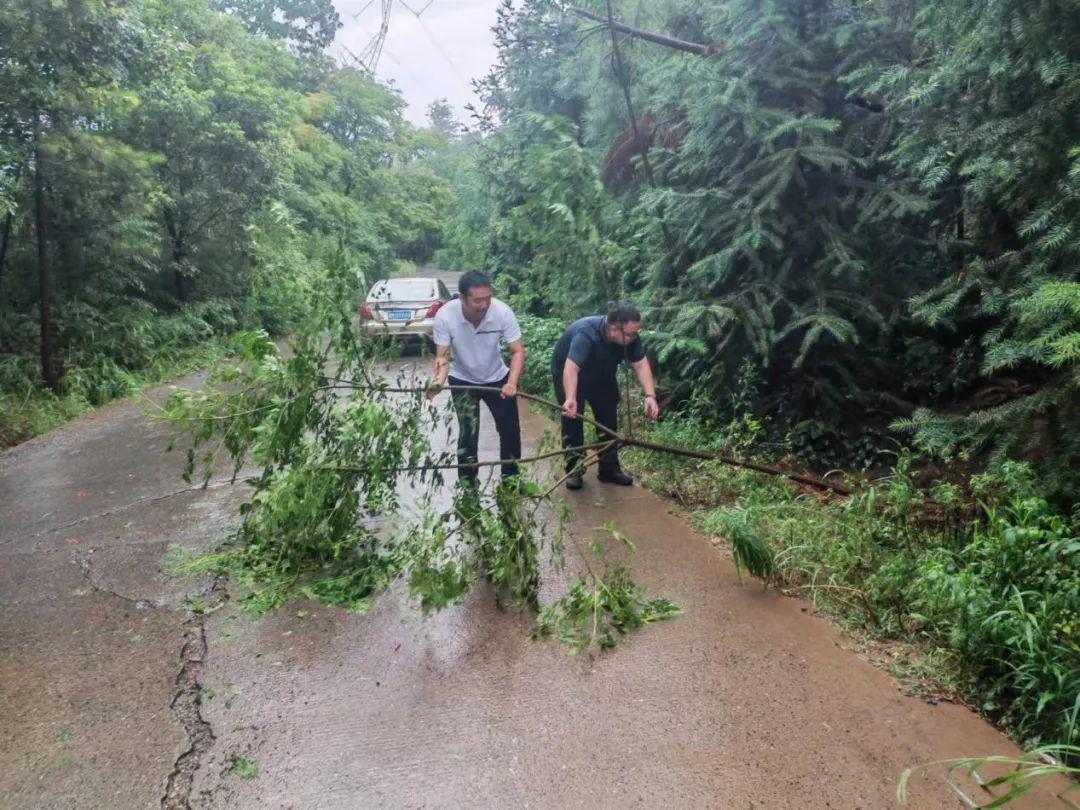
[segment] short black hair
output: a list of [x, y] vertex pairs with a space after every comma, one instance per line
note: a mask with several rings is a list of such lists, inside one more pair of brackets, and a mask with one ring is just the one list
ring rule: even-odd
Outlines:
[[459, 278], [458, 289], [461, 296], [467, 296], [471, 289], [477, 287], [492, 287], [492, 282], [489, 276], [479, 271], [467, 271]]
[[634, 305], [628, 302], [616, 302], [608, 305], [606, 316], [606, 320], [609, 325], [615, 325], [620, 326], [634, 322], [640, 323], [641, 319], [640, 313]]

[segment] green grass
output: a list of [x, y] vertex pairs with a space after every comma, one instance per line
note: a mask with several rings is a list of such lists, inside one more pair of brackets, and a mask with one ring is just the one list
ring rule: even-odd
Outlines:
[[256, 778], [260, 775], [260, 766], [256, 761], [240, 757], [236, 757], [233, 761], [232, 771], [243, 780], [252, 780]]
[[[1021, 797], [1043, 780], [1055, 777], [1080, 781], [1080, 768], [1064, 765], [1064, 761], [1080, 761], [1080, 747], [1051, 745], [1038, 748], [1020, 757], [1000, 756], [965, 757], [928, 763], [906, 770], [902, 775], [897, 788], [897, 799], [900, 804], [907, 804], [909, 782], [915, 773], [926, 768], [942, 765], [947, 767], [947, 784], [964, 806], [987, 808], [1002, 807]], [[965, 774], [987, 793], [977, 798], [970, 797], [955, 776]], [[1075, 806], [1071, 800], [1080, 792], [1080, 783], [1066, 787], [1057, 794], [1065, 806]]]

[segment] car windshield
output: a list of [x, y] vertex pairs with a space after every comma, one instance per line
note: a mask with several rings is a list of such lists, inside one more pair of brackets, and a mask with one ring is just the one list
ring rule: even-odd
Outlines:
[[432, 300], [436, 297], [434, 282], [430, 279], [390, 279], [374, 285], [369, 296], [370, 301], [405, 301]]

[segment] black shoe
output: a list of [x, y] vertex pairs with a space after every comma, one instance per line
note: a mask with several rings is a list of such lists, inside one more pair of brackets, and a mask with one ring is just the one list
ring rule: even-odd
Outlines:
[[568, 490], [580, 490], [583, 486], [583, 476], [579, 471], [571, 474], [566, 478], [565, 485]]
[[598, 478], [601, 482], [617, 484], [623, 486], [629, 486], [633, 484], [634, 478], [630, 474], [626, 473], [620, 469], [612, 470], [600, 470], [598, 473]]

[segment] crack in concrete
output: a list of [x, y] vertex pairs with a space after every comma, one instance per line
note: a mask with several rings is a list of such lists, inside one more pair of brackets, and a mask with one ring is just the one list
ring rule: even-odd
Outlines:
[[161, 607], [151, 600], [125, 595], [99, 584], [94, 580], [90, 558], [93, 549], [86, 553], [74, 552], [73, 557], [74, 561], [78, 564], [85, 579], [93, 591], [117, 598], [133, 605], [138, 609], [143, 610]]
[[[41, 530], [34, 534], [23, 537], [12, 537], [6, 540], [0, 541], [0, 546], [7, 545], [19, 540], [31, 541], [53, 533], [74, 527], [87, 522], [112, 516], [148, 503], [153, 503], [185, 494], [236, 485], [230, 478], [209, 482], [205, 487], [202, 485], [192, 486], [160, 494], [143, 497], [129, 503], [121, 505], [93, 514], [84, 516], [60, 525]], [[243, 481], [238, 475], [236, 483]]]
[[[196, 774], [201, 765], [203, 756], [209, 752], [216, 739], [210, 724], [202, 715], [202, 688], [199, 679], [208, 650], [205, 628], [205, 614], [191, 614], [184, 624], [184, 640], [180, 654], [180, 669], [175, 680], [176, 691], [169, 706], [183, 727], [188, 737], [188, 746], [177, 758], [165, 784], [165, 790], [160, 802], [162, 810], [190, 810], [190, 800]], [[224, 575], [215, 575], [209, 592], [219, 604], [227, 600]]]

